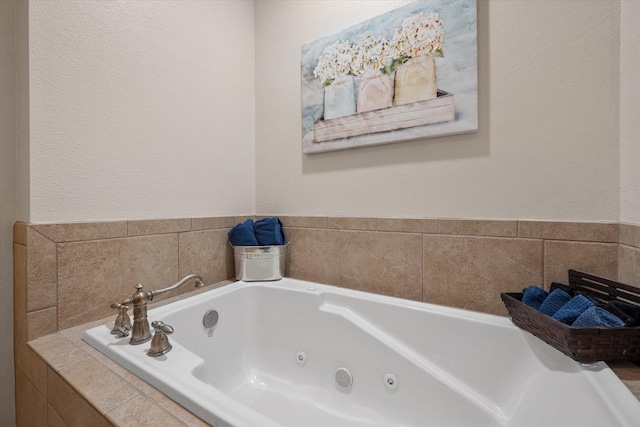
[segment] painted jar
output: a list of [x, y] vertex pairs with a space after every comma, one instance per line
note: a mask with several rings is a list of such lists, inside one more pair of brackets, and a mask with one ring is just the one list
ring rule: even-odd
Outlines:
[[395, 96], [393, 105], [397, 106], [436, 98], [437, 94], [436, 68], [434, 59], [432, 55], [428, 54], [408, 59], [404, 64], [399, 65], [396, 71], [394, 92], [395, 90]]
[[358, 113], [382, 109], [391, 107], [393, 103], [393, 86], [392, 81], [389, 75], [377, 73], [377, 74], [364, 75], [358, 87], [357, 100], [357, 111]]
[[356, 113], [356, 90], [354, 76], [344, 75], [337, 78], [328, 86], [324, 88], [324, 120], [334, 119], [335, 118], [351, 115]]

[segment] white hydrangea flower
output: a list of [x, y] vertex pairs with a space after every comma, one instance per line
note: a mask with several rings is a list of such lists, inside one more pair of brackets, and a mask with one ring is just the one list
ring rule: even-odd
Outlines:
[[318, 64], [314, 70], [314, 76], [322, 81], [325, 86], [329, 84], [340, 76], [350, 74], [354, 74], [352, 64], [354, 62], [356, 49], [354, 45], [348, 41], [336, 41], [331, 45], [326, 47], [319, 59]]
[[397, 29], [391, 43], [397, 51], [400, 56], [411, 57], [415, 57], [426, 53], [438, 56], [442, 56], [442, 44], [444, 37], [444, 28], [443, 21], [439, 18], [439, 14], [435, 12], [423, 13], [422, 12], [404, 19], [401, 28]]
[[382, 72], [390, 66], [396, 57], [397, 53], [396, 49], [390, 45], [389, 41], [383, 37], [374, 37], [369, 35], [364, 41], [357, 46], [355, 58], [353, 66], [354, 72], [359, 75], [368, 72], [378, 71]]
[[398, 64], [409, 58], [418, 56], [422, 54], [431, 54], [437, 56], [442, 56], [442, 43], [444, 36], [443, 22], [437, 12], [421, 13], [405, 18], [401, 27], [395, 31], [393, 39], [389, 41], [383, 37], [369, 35], [360, 45], [355, 45], [348, 40], [335, 42], [324, 49], [313, 72], [314, 76], [322, 81], [324, 86], [330, 85], [334, 80], [346, 75], [359, 75], [376, 72], [389, 73], [393, 71]]

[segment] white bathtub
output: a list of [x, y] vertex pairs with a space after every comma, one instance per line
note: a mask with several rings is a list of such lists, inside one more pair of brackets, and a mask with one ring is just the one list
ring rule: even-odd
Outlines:
[[[174, 327], [175, 332], [170, 338], [174, 348], [165, 355], [154, 359], [145, 354], [150, 345], [128, 346], [128, 338], [118, 338], [110, 334], [111, 324], [86, 330], [83, 340], [153, 385], [211, 424], [218, 426], [503, 426], [640, 426], [640, 403], [604, 363], [583, 366], [513, 325], [508, 318], [398, 299], [286, 278], [278, 282], [262, 283], [238, 282], [149, 311], [149, 321], [160, 320]], [[352, 376], [352, 385], [345, 390], [335, 381], [337, 369], [346, 368]], [[203, 327], [202, 316], [211, 308], [219, 313], [219, 322], [212, 328]], [[340, 381], [348, 379], [341, 370]]]

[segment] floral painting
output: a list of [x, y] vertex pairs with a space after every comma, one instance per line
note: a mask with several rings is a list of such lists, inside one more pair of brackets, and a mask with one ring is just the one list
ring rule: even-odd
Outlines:
[[477, 53], [476, 0], [430, 0], [415, 2], [344, 30], [331, 36], [303, 45], [301, 59], [302, 89], [302, 145], [305, 154], [426, 138], [473, 131], [477, 130]]

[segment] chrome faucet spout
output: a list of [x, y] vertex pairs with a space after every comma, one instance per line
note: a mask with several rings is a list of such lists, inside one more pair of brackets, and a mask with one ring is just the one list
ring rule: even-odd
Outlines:
[[200, 275], [196, 274], [190, 274], [185, 277], [175, 284], [169, 287], [162, 289], [153, 291], [149, 291], [151, 299], [155, 296], [163, 294], [171, 291], [176, 289], [180, 287], [192, 279], [196, 279], [195, 287], [198, 288], [204, 286], [204, 282]]

